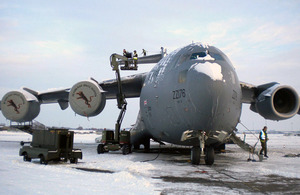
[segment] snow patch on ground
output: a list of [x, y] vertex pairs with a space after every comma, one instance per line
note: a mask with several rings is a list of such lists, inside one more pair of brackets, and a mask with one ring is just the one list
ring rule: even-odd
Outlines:
[[[37, 159], [30, 162], [24, 162], [18, 154], [20, 148], [19, 141], [31, 141], [31, 136], [25, 133], [7, 132], [0, 132], [0, 194], [90, 194], [185, 194], [244, 194], [272, 192], [282, 193], [270, 185], [286, 186], [294, 193], [299, 193], [300, 179], [300, 158], [285, 158], [284, 154], [295, 153], [300, 153], [300, 136], [269, 135], [270, 140], [268, 144], [269, 150], [269, 159], [262, 162], [247, 162], [249, 155], [235, 145], [227, 145], [227, 152], [216, 155], [215, 164], [211, 166], [200, 165], [195, 167], [189, 163], [189, 154], [171, 153], [161, 153], [155, 161], [142, 162], [156, 158], [157, 153], [133, 153], [129, 155], [123, 155], [118, 151], [98, 155], [96, 151], [97, 145], [94, 140], [100, 135], [92, 134], [76, 134], [74, 147], [82, 149], [83, 159], [77, 164], [73, 164], [61, 162], [57, 163], [51, 162], [47, 165], [41, 165]], [[257, 142], [257, 138], [247, 135], [245, 141], [253, 145]], [[77, 168], [100, 170], [97, 172], [92, 172], [76, 169]], [[100, 172], [106, 170], [111, 173]], [[259, 142], [256, 147], [260, 148]]]

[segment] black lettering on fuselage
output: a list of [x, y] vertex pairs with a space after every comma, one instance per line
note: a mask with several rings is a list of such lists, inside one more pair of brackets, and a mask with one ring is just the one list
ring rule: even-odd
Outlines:
[[173, 93], [173, 99], [179, 99], [187, 97], [186, 96], [185, 89], [180, 89], [172, 91]]

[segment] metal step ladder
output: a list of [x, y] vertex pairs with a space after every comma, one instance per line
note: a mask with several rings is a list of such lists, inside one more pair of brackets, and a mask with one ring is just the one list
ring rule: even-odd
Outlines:
[[[235, 133], [232, 133], [232, 135], [230, 137], [231, 140], [241, 148], [246, 151], [253, 155], [257, 155], [259, 159], [259, 161], [262, 161], [263, 160], [263, 156], [258, 153], [260, 152], [256, 150], [255, 147], [257, 143], [253, 146], [252, 146], [245, 142], [240, 139], [242, 138], [238, 137]], [[249, 158], [248, 161], [250, 158], [249, 156]]]

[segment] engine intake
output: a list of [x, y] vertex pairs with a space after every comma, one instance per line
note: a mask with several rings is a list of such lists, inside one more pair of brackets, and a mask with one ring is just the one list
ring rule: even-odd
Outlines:
[[38, 115], [40, 111], [40, 104], [38, 100], [35, 96], [30, 93], [26, 91], [11, 91], [4, 95], [1, 102], [1, 109], [4, 116], [8, 119], [12, 121], [19, 122], [24, 122], [31, 121], [38, 116]]
[[106, 97], [103, 90], [96, 81], [92, 80], [87, 80], [89, 81], [83, 81], [79, 82], [72, 87], [70, 92], [69, 95], [69, 101], [70, 105], [74, 112], [82, 116], [90, 117], [91, 116], [95, 116], [102, 112], [105, 106], [106, 102]]
[[267, 119], [276, 120], [282, 120], [290, 118], [297, 114], [299, 110], [299, 97], [297, 93], [292, 87], [288, 86], [281, 86], [277, 84], [260, 93], [255, 103], [255, 105], [251, 105], [251, 109], [257, 112], [262, 116]]

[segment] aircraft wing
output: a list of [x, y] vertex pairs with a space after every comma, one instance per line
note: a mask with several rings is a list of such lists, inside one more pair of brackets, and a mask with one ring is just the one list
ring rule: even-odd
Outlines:
[[[122, 77], [121, 79], [122, 83], [122, 87], [123, 93], [124, 93], [126, 98], [130, 98], [139, 97], [145, 79], [147, 75], [147, 73], [140, 73], [142, 74], [130, 75], [132, 76]], [[118, 92], [118, 84], [115, 78], [111, 80], [107, 80], [100, 83], [99, 84], [105, 92], [106, 99], [115, 99]]]
[[[164, 54], [154, 54], [156, 55], [152, 55], [146, 56], [138, 57], [138, 61], [137, 59], [138, 64], [143, 64], [158, 63], [164, 56]], [[125, 63], [126, 62], [121, 60], [117, 62], [121, 65], [124, 65]], [[133, 62], [133, 59], [132, 58], [128, 58], [130, 64], [134, 63]]]
[[262, 116], [267, 119], [276, 120], [282, 120], [290, 118], [297, 114], [300, 114], [300, 110], [299, 106], [300, 106], [299, 96], [297, 92], [291, 87], [286, 85], [281, 85], [277, 82], [273, 82], [257, 86], [243, 82], [239, 82], [242, 90], [242, 103], [246, 103], [251, 104], [250, 107], [251, 110], [258, 113]]
[[257, 93], [257, 86], [247, 83], [243, 82], [240, 82], [240, 84], [242, 91], [242, 102], [245, 103], [250, 103], [255, 102], [256, 96], [255, 94]]
[[[145, 78], [147, 75], [147, 73], [140, 73], [142, 74], [130, 75], [132, 76], [122, 77], [121, 79], [122, 83], [122, 87], [123, 93], [124, 93], [126, 98], [130, 98], [139, 97], [140, 95], [141, 89], [144, 82]], [[27, 88], [23, 88], [23, 90], [27, 91], [36, 96], [40, 102], [41, 103], [47, 103], [68, 102], [69, 100], [69, 93], [71, 89], [71, 88], [62, 89], [43, 92], [36, 92], [32, 90]], [[115, 99], [118, 92], [118, 84], [115, 78], [110, 80], [106, 80], [99, 83], [98, 83], [101, 88], [102, 88], [104, 93], [106, 97], [106, 99]], [[95, 80], [91, 78], [91, 80]]]
[[[40, 102], [41, 103], [55, 103], [59, 101], [68, 101], [68, 97], [70, 89], [71, 88], [65, 88], [67, 89], [62, 89], [54, 90], [43, 92], [38, 92], [35, 94]], [[25, 89], [24, 87], [23, 89]]]
[[[37, 92], [31, 89], [27, 88], [22, 89], [37, 97], [40, 103], [59, 103], [61, 107], [62, 104], [69, 101], [69, 93], [72, 88], [68, 88], [59, 90], [55, 90], [43, 92]], [[126, 98], [132, 98], [140, 96], [141, 89], [145, 79], [148, 73], [142, 73], [121, 78], [122, 84], [122, 89], [124, 94]], [[115, 99], [118, 92], [118, 84], [116, 79], [106, 80], [99, 83], [92, 78], [90, 80], [94, 81], [102, 88], [107, 99]], [[153, 55], [145, 56], [138, 58], [138, 64], [142, 64], [157, 63], [162, 59], [164, 54], [157, 54]], [[124, 64], [124, 61], [120, 60], [122, 61], [117, 61], [120, 65]], [[133, 59], [129, 59], [129, 63], [133, 63]]]
[[[3, 114], [7, 119], [18, 122], [24, 122], [33, 120], [40, 113], [40, 104], [54, 103], [58, 103], [61, 109], [64, 110], [70, 105], [75, 112], [80, 115], [89, 117], [90, 116], [95, 116], [101, 113], [104, 108], [106, 103], [106, 99], [112, 99], [116, 98], [118, 91], [118, 84], [116, 79], [102, 81], [100, 83], [92, 78], [88, 79], [90, 80], [78, 82], [70, 88], [60, 89], [43, 92], [39, 92], [28, 88], [23, 87], [21, 90], [8, 92], [2, 99], [0, 108]], [[130, 98], [139, 97], [145, 79], [148, 73], [143, 73], [121, 78], [122, 84], [122, 91], [126, 98]]]
[[[65, 88], [67, 89], [55, 90], [44, 92], [40, 92], [42, 93], [36, 92], [38, 93], [34, 94], [38, 99], [40, 103], [45, 103], [43, 104], [50, 103], [58, 103], [61, 109], [64, 110], [67, 108], [68, 108], [68, 97], [70, 89], [71, 88]], [[25, 89], [24, 87], [23, 89]]]

